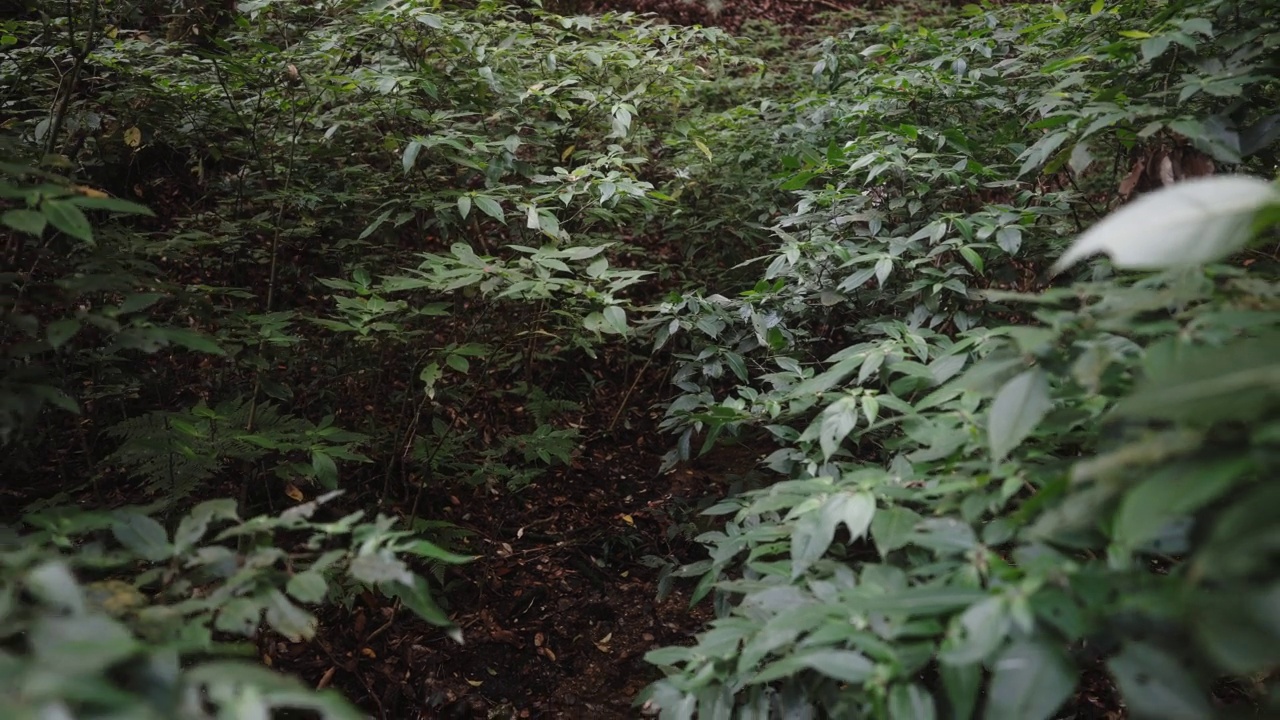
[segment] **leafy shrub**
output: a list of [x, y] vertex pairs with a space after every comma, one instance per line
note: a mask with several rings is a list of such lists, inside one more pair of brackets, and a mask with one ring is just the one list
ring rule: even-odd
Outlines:
[[[693, 646], [660, 649], [648, 656], [669, 673], [648, 692], [665, 717], [924, 717], [1049, 718], [1073, 695], [1082, 672], [1109, 671], [1135, 717], [1208, 717], [1216, 713], [1210, 685], [1223, 676], [1246, 678], [1253, 701], [1274, 709], [1275, 628], [1267, 620], [1274, 592], [1274, 490], [1263, 481], [1276, 470], [1275, 259], [1260, 252], [1235, 265], [1215, 264], [1276, 223], [1277, 189], [1262, 181], [1229, 177], [1172, 184], [1234, 163], [1274, 172], [1274, 141], [1243, 143], [1273, 122], [1265, 104], [1277, 90], [1265, 50], [1272, 14], [1233, 2], [1200, 2], [1155, 9], [1128, 2], [1069, 15], [1057, 7], [980, 10], [955, 30], [860, 27], [825, 45], [812, 82], [791, 104], [791, 124], [746, 122], [745, 137], [763, 131], [796, 148], [780, 186], [800, 199], [772, 228], [777, 240], [756, 282], [740, 293], [678, 295], [658, 308], [658, 344], [673, 344], [682, 363], [665, 425], [680, 435], [670, 463], [705, 450], [724, 434], [755, 437], [764, 430], [779, 447], [766, 461], [783, 479], [707, 510], [728, 520], [723, 529], [699, 536], [711, 556], [674, 573], [699, 579], [698, 598], [714, 592], [719, 617]], [[1099, 264], [1084, 281], [1050, 286], [1033, 272], [1061, 254], [1060, 270], [1099, 250], [1112, 255], [1112, 267], [1162, 271], [1149, 275], [1114, 275]], [[1101, 199], [1166, 186], [1091, 228], [1064, 254], [1065, 240], [1091, 225]]]
[[330, 522], [312, 519], [330, 495], [275, 515], [240, 520], [232, 500], [202, 502], [181, 518], [172, 532], [140, 508], [99, 511], [51, 510], [26, 516], [27, 531], [0, 527], [0, 702], [5, 718], [199, 718], [263, 716], [283, 708], [314, 710], [327, 719], [364, 717], [332, 691], [319, 693], [255, 663], [230, 658], [242, 653], [224, 638], [255, 636], [264, 626], [295, 642], [315, 635], [318, 620], [302, 606], [338, 600], [353, 587], [364, 587], [397, 597], [411, 610], [432, 623], [454, 627], [431, 599], [425, 580], [411, 571], [403, 558], [411, 556], [453, 564], [467, 560], [393, 528], [393, 520], [381, 516], [369, 522], [358, 512]]

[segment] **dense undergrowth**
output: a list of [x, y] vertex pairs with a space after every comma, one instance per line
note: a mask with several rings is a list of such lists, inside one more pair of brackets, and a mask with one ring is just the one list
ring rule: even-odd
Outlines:
[[[312, 606], [380, 591], [454, 636], [447, 583], [467, 583], [467, 554], [441, 513], [460, 486], [485, 488], [473, 497], [540, 492], [543, 472], [579, 462], [582, 447], [637, 432], [661, 389], [669, 467], [736, 440], [768, 454], [742, 494], [713, 501], [703, 556], [660, 558], [663, 590], [688, 577], [719, 617], [692, 641], [647, 655], [665, 674], [639, 699], [669, 718], [1055, 718], [1106, 710], [1153, 718], [1270, 717], [1280, 708], [1280, 496], [1270, 479], [1280, 463], [1280, 285], [1277, 268], [1280, 11], [1264, 2], [1123, 0], [960, 9], [928, 18], [854, 11], [808, 39], [749, 24], [739, 38], [622, 13], [572, 17], [498, 3], [241, 3], [237, 9], [83, 1], [0, 19], [3, 366], [0, 395], [5, 491], [18, 500], [0, 537], [0, 709], [6, 717], [265, 717], [283, 707], [358, 718], [336, 694], [318, 694], [234, 655], [231, 637], [314, 635]], [[667, 369], [671, 391], [648, 386]]]

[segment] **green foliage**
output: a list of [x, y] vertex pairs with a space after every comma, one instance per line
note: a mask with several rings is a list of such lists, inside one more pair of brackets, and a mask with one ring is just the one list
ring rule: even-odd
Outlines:
[[[770, 227], [777, 242], [742, 291], [674, 295], [655, 309], [656, 346], [672, 348], [680, 363], [665, 425], [680, 436], [668, 464], [710, 449], [722, 435], [769, 436], [778, 447], [766, 463], [783, 478], [710, 508], [728, 523], [699, 537], [710, 556], [673, 574], [701, 578], [694, 597], [714, 595], [719, 617], [692, 647], [657, 649], [648, 658], [669, 673], [647, 693], [667, 717], [1055, 717], [1075, 692], [1081, 671], [1106, 668], [1136, 717], [1209, 717], [1211, 683], [1226, 674], [1257, 680], [1253, 701], [1274, 711], [1275, 628], [1263, 619], [1275, 590], [1271, 477], [1279, 465], [1275, 258], [1258, 252], [1243, 263], [1218, 264], [1275, 227], [1280, 193], [1271, 182], [1236, 175], [1174, 183], [1233, 163], [1273, 173], [1276, 140], [1244, 142], [1274, 123], [1267, 104], [1276, 97], [1274, 61], [1266, 56], [1276, 19], [1266, 12], [1227, 1], [1150, 8], [1144, 3], [1099, 4], [1070, 14], [1055, 6], [982, 10], [952, 29], [908, 31], [892, 24], [855, 29], [821, 45], [808, 84], [764, 115], [765, 102], [728, 110], [703, 122], [724, 128], [716, 146], [783, 147], [778, 189], [796, 193], [795, 205]], [[1101, 264], [1079, 281], [1048, 288], [1025, 268], [1067, 268], [1100, 251], [1117, 267], [1157, 271], [1145, 276], [1114, 275]], [[1098, 198], [1161, 187], [1096, 224]], [[690, 177], [732, 192], [732, 176]]]
[[[405, 510], [412, 527], [444, 540], [462, 531], [429, 515], [450, 483], [534, 492], [545, 468], [575, 462], [585, 436], [586, 393], [643, 339], [670, 368], [674, 391], [661, 426], [676, 438], [666, 468], [711, 450], [725, 437], [777, 446], [765, 462], [775, 481], [718, 501], [705, 512], [721, 525], [698, 536], [708, 556], [661, 575], [698, 579], [694, 599], [713, 598], [718, 617], [693, 645], [649, 654], [667, 675], [647, 692], [665, 717], [1049, 718], [1067, 711], [1083, 673], [1109, 675], [1134, 717], [1205, 717], [1217, 711], [1209, 690], [1223, 676], [1249, 680], [1246, 702], [1276, 712], [1276, 473], [1280, 451], [1276, 259], [1267, 244], [1280, 225], [1277, 15], [1267, 4], [1217, 0], [985, 7], [916, 23], [907, 5], [810, 44], [761, 26], [740, 46], [716, 30], [674, 27], [628, 13], [573, 17], [498, 3], [251, 3], [184, 14], [85, 0], [0, 24], [0, 75], [5, 105], [0, 201], [5, 273], [0, 273], [0, 442], [14, 451], [6, 473], [37, 478], [44, 496], [0, 549], [0, 705], [9, 717], [244, 717], [290, 706], [348, 718], [348, 706], [251, 667], [225, 664], [215, 633], [309, 637], [316, 621], [305, 606], [377, 588], [430, 622], [456, 631], [403, 556], [419, 556], [442, 584], [444, 567], [467, 559], [358, 513], [321, 523], [306, 496], [341, 486], [371, 504]], [[175, 529], [138, 509], [67, 511], [88, 485], [105, 502], [140, 490], [179, 521]], [[251, 503], [302, 503], [245, 521], [226, 500], [197, 503], [228, 482]]]
[[452, 626], [428, 595], [426, 582], [405, 564], [409, 556], [454, 564], [468, 560], [393, 528], [394, 521], [382, 516], [370, 521], [358, 512], [330, 522], [312, 518], [331, 495], [275, 515], [240, 519], [232, 500], [200, 502], [171, 530], [138, 507], [103, 511], [55, 510], [27, 515], [25, 532], [0, 526], [0, 636], [4, 644], [0, 673], [0, 707], [7, 718], [198, 718], [263, 716], [285, 708], [313, 710], [325, 718], [361, 718], [361, 714], [332, 692], [317, 693], [290, 679], [246, 661], [229, 659], [243, 652], [223, 641], [224, 636], [250, 637], [265, 627], [296, 641], [315, 635], [317, 620], [304, 606], [339, 600], [343, 587], [353, 584], [400, 597], [406, 606], [431, 623]]

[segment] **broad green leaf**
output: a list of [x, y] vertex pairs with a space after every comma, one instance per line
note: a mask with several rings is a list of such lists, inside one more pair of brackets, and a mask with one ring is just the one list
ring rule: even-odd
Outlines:
[[874, 496], [867, 492], [841, 492], [832, 496], [824, 506], [822, 512], [831, 514], [838, 522], [842, 522], [846, 527], [851, 539], [856, 541], [866, 535], [876, 513], [876, 502]]
[[823, 556], [830, 545], [840, 519], [833, 513], [825, 512], [820, 508], [806, 513], [796, 520], [791, 535], [791, 556], [792, 562], [791, 575], [793, 579], [800, 577], [819, 559]]
[[463, 219], [467, 218], [470, 212], [472, 205], [472, 198], [467, 195], [460, 195], [457, 199], [457, 208], [460, 215]]
[[60, 200], [47, 200], [41, 204], [41, 210], [50, 224], [68, 235], [90, 244], [94, 242], [92, 226], [88, 219], [80, 209], [71, 202]]
[[382, 589], [389, 595], [400, 598], [406, 606], [421, 618], [434, 625], [451, 629], [450, 636], [458, 643], [462, 642], [462, 635], [453, 622], [439, 607], [432, 597], [426, 580], [415, 574], [410, 583], [391, 582], [381, 585]]
[[45, 672], [52, 672], [67, 677], [100, 673], [127, 659], [141, 649], [140, 643], [125, 626], [103, 614], [60, 617], [51, 615], [40, 617], [32, 624], [27, 640], [35, 659]]
[[1211, 720], [1216, 714], [1205, 693], [1190, 670], [1165, 651], [1146, 643], [1133, 641], [1126, 644], [1121, 652], [1109, 661], [1108, 665], [1122, 693], [1127, 709], [1136, 720]]
[[983, 671], [981, 664], [957, 665], [944, 664], [939, 665], [938, 671], [945, 689], [949, 708], [951, 712], [950, 717], [954, 720], [969, 720], [973, 717], [982, 683]]
[[1226, 492], [1237, 478], [1254, 465], [1248, 456], [1213, 460], [1171, 463], [1149, 477], [1125, 495], [1113, 525], [1113, 537], [1115, 542], [1126, 548], [1134, 548], [1153, 538], [1170, 522], [1195, 510]]
[[412, 141], [406, 147], [402, 156], [402, 166], [404, 173], [408, 173], [412, 170], [423, 147], [422, 143], [417, 141]]
[[499, 201], [487, 195], [477, 195], [474, 199], [475, 204], [482, 212], [496, 220], [501, 222], [505, 222], [505, 214]]
[[961, 246], [958, 251], [964, 259], [970, 264], [979, 275], [983, 274], [985, 270], [985, 265], [980, 255], [969, 246]]
[[1103, 219], [1078, 238], [1053, 267], [1059, 273], [1084, 258], [1097, 253], [1107, 253], [1116, 267], [1127, 269], [1154, 270], [1201, 265], [1222, 259], [1243, 247], [1253, 236], [1253, 218], [1263, 209], [1280, 203], [1280, 191], [1273, 184], [1254, 177], [1225, 175], [1183, 181], [1146, 194]]
[[1145, 363], [1148, 372], [1129, 397], [1123, 399], [1116, 408], [1117, 414], [1132, 418], [1180, 421], [1202, 427], [1224, 420], [1249, 421], [1263, 417], [1280, 403], [1280, 332], [1270, 331], [1258, 337], [1238, 339], [1220, 347], [1198, 346], [1182, 348], [1174, 347], [1167, 357], [1150, 350]]
[[1022, 229], [1018, 226], [1006, 226], [999, 229], [996, 234], [997, 245], [1009, 255], [1016, 255], [1020, 248], [1022, 243]]
[[166, 296], [159, 293], [135, 293], [126, 297], [119, 307], [119, 312], [123, 314], [139, 312], [150, 307]]
[[51, 348], [57, 349], [63, 345], [78, 332], [81, 326], [81, 322], [77, 319], [73, 318], [63, 318], [50, 323], [46, 330], [46, 338]]
[[628, 330], [626, 312], [622, 307], [615, 305], [605, 307], [602, 313], [605, 328], [609, 331], [618, 334], [626, 334]]
[[1048, 720], [1073, 693], [1077, 682], [1078, 672], [1058, 646], [1044, 639], [1029, 639], [1013, 643], [1001, 653], [992, 665], [992, 677], [988, 691], [984, 720]]
[[[857, 426], [861, 410], [858, 396], [845, 395], [824, 410], [815, 422], [817, 438], [825, 459], [829, 459], [839, 448], [841, 444], [851, 431]], [[811, 431], [807, 430], [804, 436], [809, 436]]]
[[83, 209], [103, 210], [120, 213], [141, 215], [150, 217], [154, 217], [154, 212], [147, 207], [131, 201], [110, 197], [92, 197], [80, 195], [71, 197], [68, 201]]
[[48, 223], [46, 216], [42, 213], [35, 210], [21, 208], [7, 211], [0, 219], [5, 225], [15, 230], [37, 237], [41, 236]]
[[118, 514], [117, 519], [112, 526], [113, 535], [124, 547], [141, 557], [154, 562], [168, 559], [173, 554], [173, 547], [168, 540], [168, 534], [162, 525], [152, 518], [135, 511], [124, 511]]
[[163, 328], [163, 335], [169, 342], [194, 351], [219, 356], [226, 355], [225, 351], [212, 339], [201, 333], [183, 328]]
[[954, 665], [970, 665], [983, 662], [1004, 643], [1012, 625], [1008, 602], [1003, 597], [989, 597], [969, 607], [961, 616], [953, 620], [950, 647], [946, 647], [938, 656], [943, 663]]
[[768, 666], [750, 680], [750, 684], [760, 684], [791, 676], [804, 669], [814, 670], [828, 677], [844, 682], [858, 684], [864, 682], [871, 677], [875, 667], [867, 657], [857, 652], [844, 650], [825, 649], [809, 651], [787, 657]]
[[287, 593], [300, 602], [309, 604], [323, 602], [327, 593], [327, 582], [321, 573], [308, 570], [296, 574], [289, 579], [286, 588]]
[[894, 550], [905, 546], [909, 543], [916, 526], [923, 519], [920, 515], [909, 508], [898, 506], [893, 506], [876, 511], [870, 527], [872, 537], [882, 558]]
[[268, 625], [272, 628], [293, 641], [308, 640], [314, 636], [317, 623], [316, 618], [308, 612], [294, 604], [279, 590], [270, 589], [265, 598], [265, 619]]
[[888, 713], [890, 720], [934, 720], [937, 716], [933, 698], [920, 684], [912, 683], [906, 684], [900, 683], [892, 687], [889, 694]]
[[446, 365], [458, 372], [465, 374], [469, 372], [470, 363], [466, 357], [458, 353], [452, 353], [445, 357]]
[[1204, 653], [1227, 673], [1242, 677], [1259, 672], [1264, 672], [1280, 664], [1280, 625], [1277, 621], [1276, 607], [1280, 607], [1280, 584], [1273, 583], [1267, 588], [1252, 588], [1225, 596], [1220, 593], [1203, 593], [1192, 612], [1193, 631]]
[[1002, 460], [1030, 434], [1053, 406], [1046, 375], [1040, 368], [1032, 368], [1021, 373], [1005, 383], [996, 396], [990, 410], [988, 422], [988, 436], [991, 453], [996, 462]]
[[51, 560], [38, 565], [27, 573], [23, 586], [25, 591], [29, 592], [45, 604], [74, 615], [84, 614], [85, 608], [85, 594], [70, 569], [64, 562]]
[[321, 450], [312, 450], [311, 457], [312, 469], [318, 482], [326, 489], [333, 489], [337, 487], [338, 479], [336, 464], [331, 456]]
[[419, 378], [424, 384], [424, 390], [428, 398], [433, 398], [436, 391], [436, 384], [442, 375], [442, 370], [437, 362], [433, 362], [426, 365], [420, 373]]

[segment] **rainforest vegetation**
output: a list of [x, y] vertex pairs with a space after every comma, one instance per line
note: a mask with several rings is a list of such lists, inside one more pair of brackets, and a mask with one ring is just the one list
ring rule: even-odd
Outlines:
[[0, 8], [0, 716], [9, 720], [552, 718], [998, 720], [1280, 718], [1280, 93], [1280, 4], [1255, 0], [1065, 0], [1035, 3], [823, 0], [523, 0], [19, 0]]

